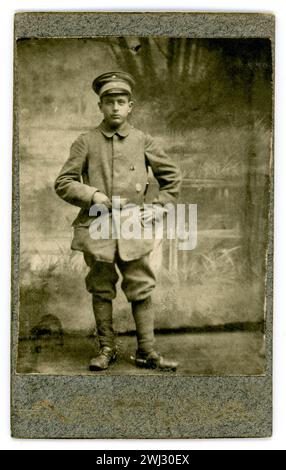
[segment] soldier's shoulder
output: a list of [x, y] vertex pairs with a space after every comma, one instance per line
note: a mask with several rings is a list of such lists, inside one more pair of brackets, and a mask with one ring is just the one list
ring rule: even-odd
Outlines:
[[88, 139], [89, 138], [94, 136], [95, 135], [101, 135], [100, 128], [100, 126], [96, 126], [96, 127], [89, 128], [89, 129], [81, 134], [83, 137]]
[[132, 126], [132, 130], [144, 144], [146, 148], [153, 147], [155, 146], [157, 148], [161, 147], [161, 143], [159, 138], [151, 135], [147, 132], [143, 131]]
[[154, 136], [146, 132], [145, 134], [144, 132], [145, 143], [146, 147], [153, 146], [155, 145], [157, 148], [157, 146], [161, 146], [160, 143], [160, 141], [157, 136]]
[[82, 132], [76, 136], [74, 140], [75, 142], [85, 140], [86, 137], [89, 132], [87, 131], [83, 131], [85, 132]]
[[141, 136], [145, 134], [144, 133], [141, 129], [139, 129], [132, 124], [130, 124], [130, 131], [135, 134], [137, 134]]
[[134, 135], [144, 141], [150, 137], [147, 133], [142, 130], [137, 128], [132, 125], [131, 126], [131, 131], [133, 134]]
[[87, 143], [96, 137], [101, 135], [101, 133], [98, 126], [87, 130], [78, 135], [76, 141], [81, 141]]

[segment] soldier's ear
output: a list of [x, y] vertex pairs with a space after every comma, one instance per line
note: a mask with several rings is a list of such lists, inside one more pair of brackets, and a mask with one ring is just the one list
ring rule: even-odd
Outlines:
[[129, 103], [129, 113], [132, 111], [133, 105], [134, 104], [133, 101], [130, 100]]
[[101, 112], [102, 112], [102, 104], [100, 100], [98, 103], [98, 106]]

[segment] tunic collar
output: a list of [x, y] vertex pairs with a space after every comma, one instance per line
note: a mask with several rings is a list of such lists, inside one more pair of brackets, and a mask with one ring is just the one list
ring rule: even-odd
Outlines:
[[110, 138], [114, 136], [116, 134], [120, 136], [121, 137], [127, 137], [132, 127], [127, 121], [119, 128], [121, 129], [113, 129], [103, 120], [99, 126], [100, 131], [108, 138]]

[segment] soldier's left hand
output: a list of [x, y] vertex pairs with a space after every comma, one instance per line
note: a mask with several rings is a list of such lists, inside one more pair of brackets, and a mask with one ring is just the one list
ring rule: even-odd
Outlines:
[[158, 204], [154, 204], [154, 205], [144, 208], [141, 212], [141, 219], [144, 225], [151, 224], [155, 222], [155, 221], [158, 222], [162, 221], [164, 216], [167, 211], [165, 208]]

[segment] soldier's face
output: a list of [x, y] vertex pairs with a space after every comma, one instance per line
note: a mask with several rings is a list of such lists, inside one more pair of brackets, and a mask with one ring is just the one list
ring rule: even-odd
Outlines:
[[99, 107], [104, 116], [106, 122], [112, 127], [118, 127], [126, 121], [129, 114], [131, 113], [133, 102], [129, 100], [128, 95], [122, 94], [112, 94], [110, 95], [103, 96], [99, 104]]

